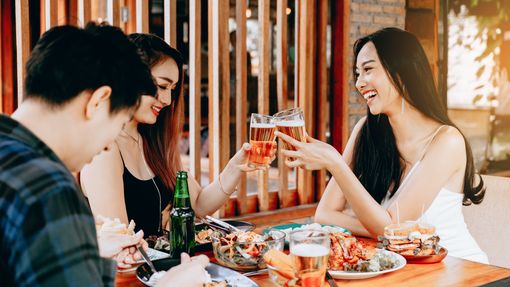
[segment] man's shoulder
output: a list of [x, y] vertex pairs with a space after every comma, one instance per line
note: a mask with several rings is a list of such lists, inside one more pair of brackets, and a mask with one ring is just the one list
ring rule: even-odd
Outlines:
[[79, 192], [76, 182], [70, 173], [63, 164], [39, 152], [23, 142], [4, 138], [0, 138], [0, 198], [12, 201], [16, 200], [18, 204], [29, 205], [49, 197], [60, 196], [64, 196], [70, 198], [75, 197]]

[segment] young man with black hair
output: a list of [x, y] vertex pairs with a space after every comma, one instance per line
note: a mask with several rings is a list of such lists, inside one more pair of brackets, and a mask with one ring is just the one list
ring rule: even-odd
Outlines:
[[[91, 23], [84, 29], [68, 26], [55, 27], [44, 33], [34, 48], [26, 65], [25, 93], [23, 102], [10, 118], [0, 114], [0, 255], [0, 286], [110, 286], [114, 283], [116, 264], [105, 257], [115, 257], [119, 263], [132, 263], [133, 246], [141, 243], [143, 233], [122, 237], [112, 237], [97, 241], [94, 220], [84, 197], [70, 172], [77, 172], [97, 154], [108, 149], [125, 123], [129, 121], [137, 107], [142, 94], [155, 94], [156, 89], [149, 69], [141, 60], [134, 46], [119, 28]], [[200, 266], [208, 264], [203, 260]]]

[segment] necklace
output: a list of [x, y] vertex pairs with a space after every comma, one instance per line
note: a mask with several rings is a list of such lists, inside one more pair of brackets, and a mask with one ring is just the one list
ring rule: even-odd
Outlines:
[[128, 133], [123, 129], [121, 131], [126, 135], [132, 139], [135, 143], [139, 144], [139, 139], [138, 139], [134, 137]]
[[141, 136], [138, 133], [138, 138], [133, 137], [133, 136], [128, 133], [123, 129], [121, 131], [128, 136], [134, 141], [135, 141], [138, 147], [142, 161], [147, 172], [151, 178], [151, 180], [157, 191], [159, 200], [159, 214], [158, 212], [159, 219], [158, 232], [161, 232], [162, 222], [161, 216], [162, 210], [161, 201], [161, 193], [158, 186], [155, 181], [155, 174], [153, 177], [153, 175], [149, 168], [147, 164], [143, 153], [143, 149], [141, 148], [140, 141]]

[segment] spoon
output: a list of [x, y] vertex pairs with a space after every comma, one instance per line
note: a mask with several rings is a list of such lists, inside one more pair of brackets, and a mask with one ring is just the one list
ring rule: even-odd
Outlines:
[[146, 262], [149, 266], [151, 270], [153, 273], [157, 273], [158, 272], [155, 268], [150, 258], [146, 252], [142, 247], [143, 246], [139, 246], [137, 247], [138, 251], [142, 254], [142, 256]]

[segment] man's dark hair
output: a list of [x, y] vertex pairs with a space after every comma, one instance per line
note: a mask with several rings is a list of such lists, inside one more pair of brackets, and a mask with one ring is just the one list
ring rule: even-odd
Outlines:
[[110, 86], [112, 90], [110, 101], [110, 109], [111, 113], [128, 108], [133, 108], [137, 106], [141, 95], [155, 95], [156, 89], [149, 67], [143, 62], [135, 46], [119, 28], [107, 25], [98, 25], [92, 22], [83, 29], [71, 26], [63, 26], [55, 27], [45, 32], [35, 46], [26, 64], [25, 93], [25, 99], [36, 98], [52, 106], [61, 106], [70, 101], [83, 91], [96, 89], [102, 86]]

